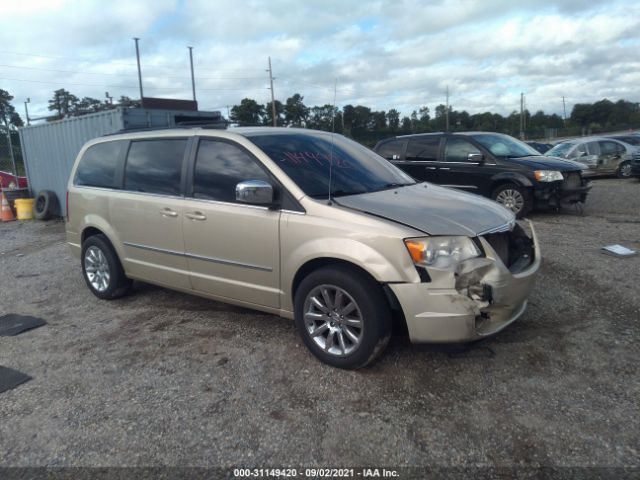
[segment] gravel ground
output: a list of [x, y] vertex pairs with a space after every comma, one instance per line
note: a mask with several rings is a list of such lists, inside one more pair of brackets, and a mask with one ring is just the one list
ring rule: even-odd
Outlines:
[[347, 466], [640, 467], [638, 344], [640, 311], [640, 256], [622, 260], [597, 251], [604, 244], [617, 243], [640, 249], [640, 182], [609, 179], [596, 181], [583, 216], [574, 211], [533, 215], [542, 246], [544, 263], [526, 315], [503, 332], [470, 348], [411, 345], [404, 338], [394, 338], [384, 356], [374, 365], [356, 372], [337, 370], [319, 363], [304, 349], [291, 321], [139, 283], [132, 295], [114, 302], [98, 301], [83, 284], [79, 265], [66, 248], [62, 222], [0, 224], [0, 312], [42, 316], [49, 325], [14, 337], [0, 337], [0, 364], [32, 375], [35, 379], [0, 396], [0, 466]]

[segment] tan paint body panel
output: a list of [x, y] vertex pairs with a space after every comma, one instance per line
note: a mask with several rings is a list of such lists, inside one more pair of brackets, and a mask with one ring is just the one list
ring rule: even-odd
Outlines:
[[[473, 300], [457, 288], [453, 273], [430, 271], [432, 283], [422, 283], [403, 242], [404, 238], [426, 236], [423, 232], [391, 221], [307, 197], [274, 162], [244, 136], [228, 131], [194, 130], [127, 134], [109, 139], [163, 138], [197, 136], [229, 139], [243, 146], [265, 165], [303, 208], [304, 212], [283, 211], [237, 204], [96, 188], [73, 186], [78, 159], [72, 171], [69, 186], [69, 221], [67, 225], [67, 240], [74, 254], [80, 258], [81, 233], [88, 227], [97, 228], [109, 238], [123, 264], [126, 274], [132, 278], [213, 299], [293, 318], [293, 284], [296, 273], [309, 261], [332, 258], [349, 262], [365, 270], [380, 283], [387, 284], [395, 294], [406, 317], [411, 339], [417, 342], [453, 342], [471, 340], [500, 330], [523, 312], [540, 263], [539, 247], [536, 240], [536, 261], [524, 273], [514, 276], [505, 268], [486, 241], [482, 240], [488, 256], [477, 263], [463, 261], [464, 274], [493, 285], [495, 302], [490, 306]], [[491, 322], [477, 323], [476, 318], [483, 311], [491, 314]], [[88, 147], [105, 139], [89, 142], [78, 155], [79, 160]], [[172, 212], [171, 216], [164, 215], [166, 208]], [[205, 219], [192, 219], [194, 214]]]
[[[439, 343], [473, 341], [497, 333], [519, 318], [525, 311], [528, 297], [533, 287], [541, 262], [541, 255], [538, 240], [532, 225], [530, 225], [535, 248], [535, 260], [525, 271], [513, 275], [505, 266], [487, 241], [480, 238], [487, 257], [473, 259], [462, 262], [458, 270], [458, 279], [454, 278], [453, 272], [429, 271], [433, 280], [431, 283], [419, 283], [391, 284], [390, 286], [403, 308], [411, 341], [418, 343]], [[476, 284], [484, 283], [492, 286], [493, 300], [491, 304], [474, 300], [461, 291], [460, 284], [466, 279], [473, 279], [471, 283]], [[479, 316], [483, 313], [488, 314], [488, 318], [484, 319]]]

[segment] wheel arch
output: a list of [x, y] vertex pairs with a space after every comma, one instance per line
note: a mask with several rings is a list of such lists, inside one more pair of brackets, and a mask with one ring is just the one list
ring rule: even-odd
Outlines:
[[319, 257], [310, 260], [303, 264], [296, 272], [293, 278], [290, 293], [291, 302], [293, 306], [296, 293], [299, 286], [306, 276], [319, 269], [330, 266], [342, 266], [353, 269], [366, 276], [376, 283], [380, 285], [385, 295], [385, 298], [393, 315], [393, 323], [399, 327], [400, 332], [404, 332], [407, 328], [406, 322], [402, 308], [394, 292], [385, 284], [379, 281], [369, 272], [365, 269], [354, 263], [344, 259], [333, 257]]
[[498, 174], [493, 177], [491, 182], [490, 193], [494, 193], [495, 189], [502, 185], [506, 184], [511, 183], [515, 184], [519, 186], [528, 188], [533, 187], [532, 181], [525, 176], [519, 173], [511, 172], [503, 172]]

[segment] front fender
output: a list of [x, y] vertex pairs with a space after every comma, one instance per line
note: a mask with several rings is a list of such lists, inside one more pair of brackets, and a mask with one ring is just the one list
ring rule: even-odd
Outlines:
[[324, 237], [309, 240], [298, 245], [292, 250], [283, 256], [283, 276], [282, 281], [285, 286], [282, 302], [282, 308], [289, 311], [293, 311], [293, 282], [298, 271], [306, 264], [311, 261], [321, 259], [337, 259], [353, 264], [369, 273], [374, 279], [381, 283], [406, 282], [420, 282], [419, 277], [401, 240], [397, 239], [397, 245], [390, 249], [388, 254], [386, 255], [357, 239], [333, 238]]
[[515, 172], [502, 172], [492, 177], [492, 184], [496, 184], [501, 183], [505, 181], [513, 182], [525, 187], [533, 187], [533, 182], [523, 174]]

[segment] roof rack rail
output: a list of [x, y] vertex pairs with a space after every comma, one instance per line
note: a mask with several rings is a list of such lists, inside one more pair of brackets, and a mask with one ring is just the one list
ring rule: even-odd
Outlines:
[[103, 135], [104, 136], [109, 136], [130, 133], [152, 131], [157, 131], [177, 129], [191, 129], [195, 128], [212, 129], [226, 129], [230, 122], [223, 120], [218, 122], [200, 122], [196, 121], [190, 122], [179, 122], [174, 126], [141, 127], [137, 128], [121, 129], [121, 130]]

